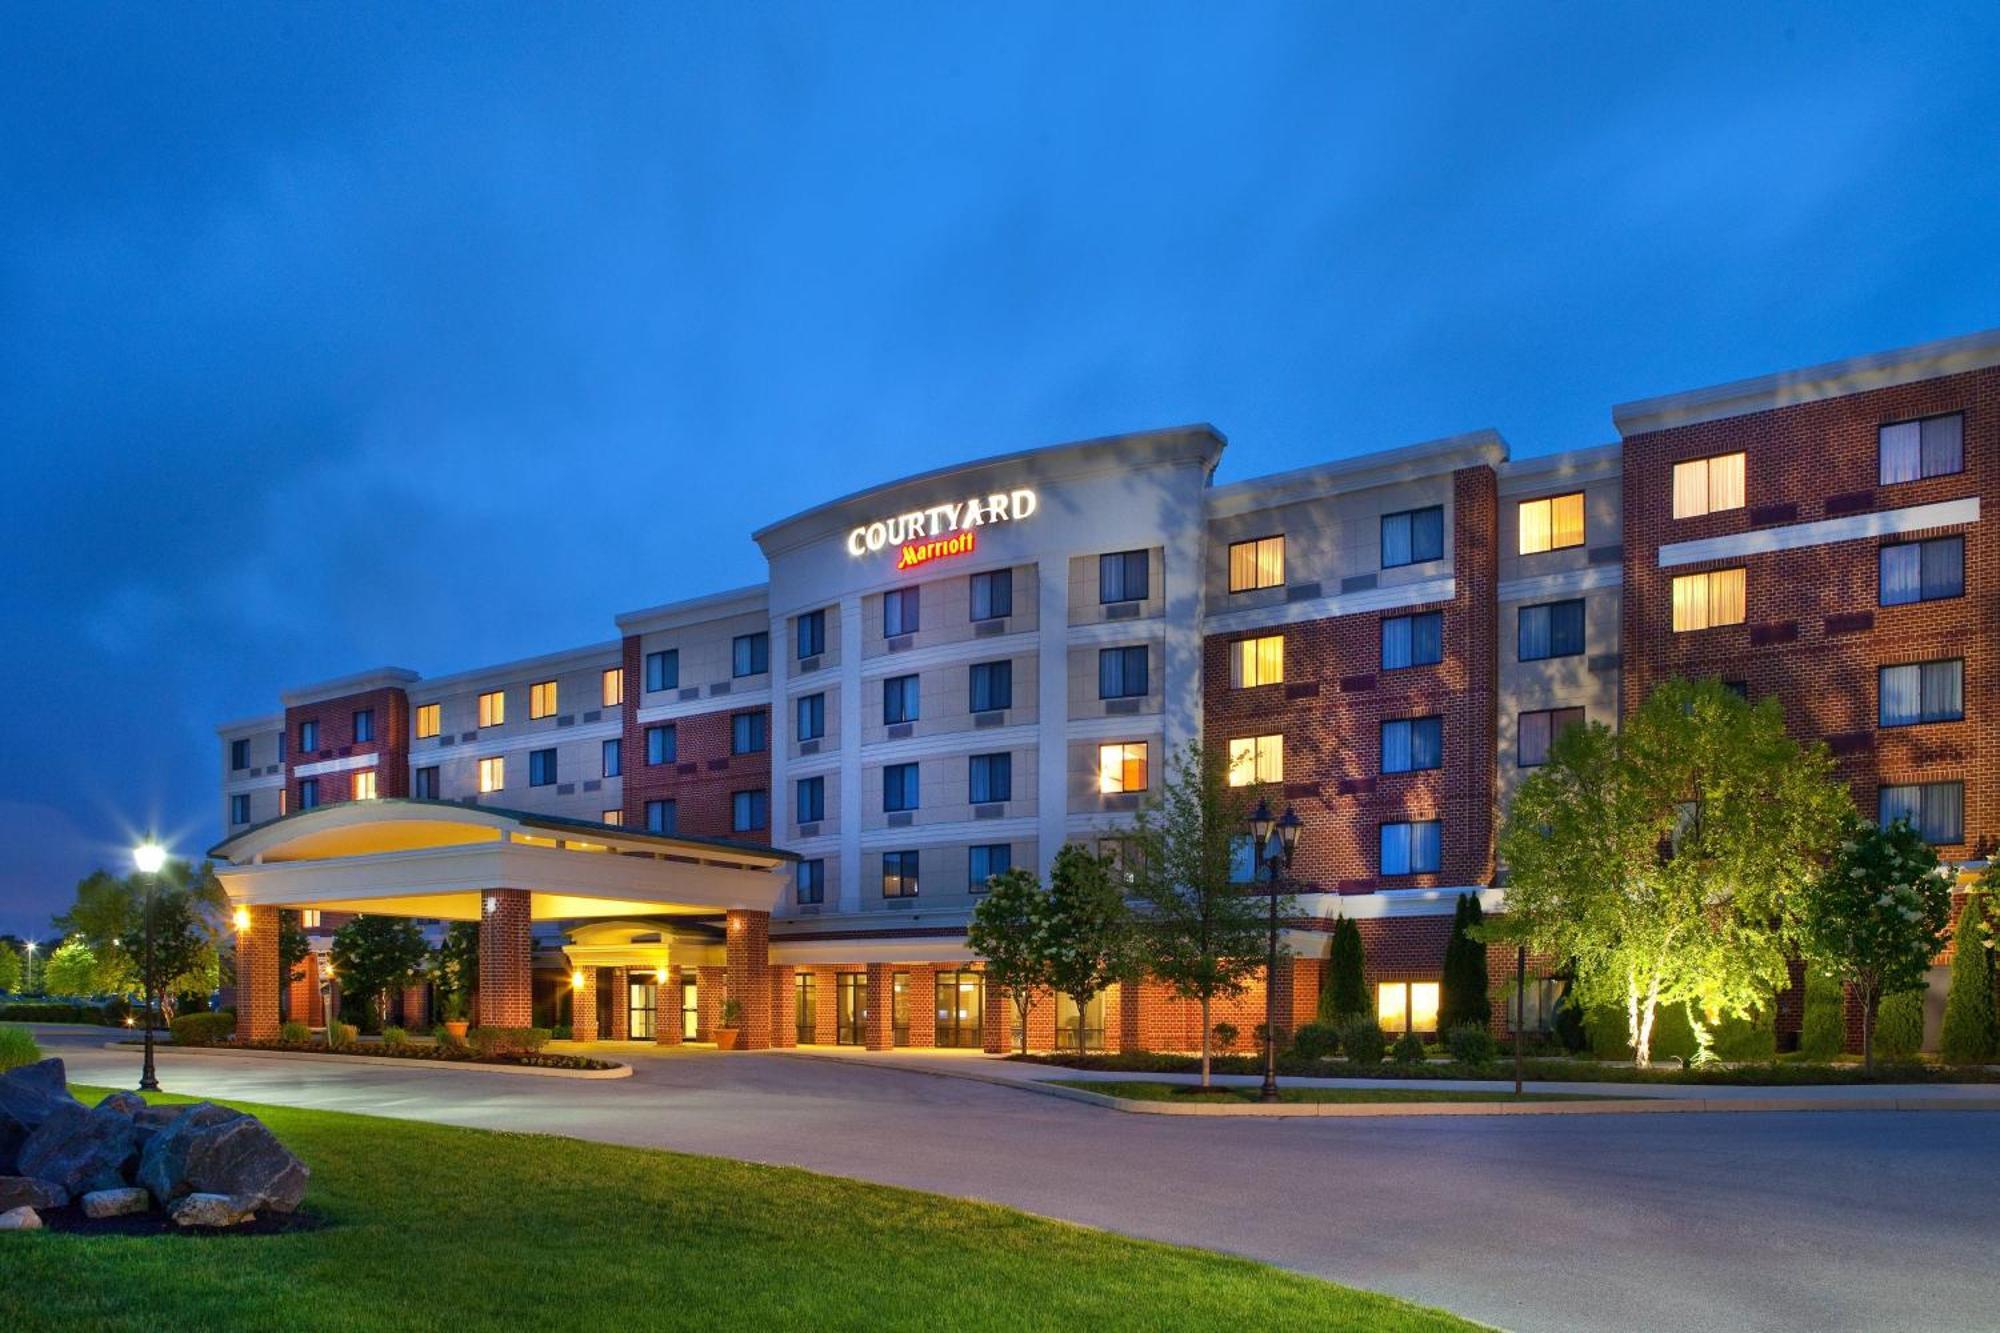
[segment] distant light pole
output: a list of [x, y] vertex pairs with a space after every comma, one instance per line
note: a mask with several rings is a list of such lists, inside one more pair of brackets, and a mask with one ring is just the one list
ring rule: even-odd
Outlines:
[[154, 1001], [154, 893], [156, 878], [166, 859], [165, 849], [149, 839], [134, 849], [133, 859], [144, 885], [144, 921], [143, 982], [144, 1004], [143, 1066], [139, 1089], [143, 1091], [159, 1091], [155, 1063], [153, 1009]]
[[[1261, 799], [1250, 820], [1253, 837], [1253, 868], [1259, 862], [1268, 861], [1270, 878], [1268, 949], [1266, 982], [1265, 1073], [1259, 1096], [1261, 1102], [1274, 1103], [1279, 1100], [1275, 1061], [1277, 1036], [1276, 1017], [1276, 976], [1278, 957], [1278, 919], [1277, 910], [1283, 872], [1289, 868], [1303, 824], [1289, 806], [1281, 818], [1273, 820], [1267, 802]], [[1266, 848], [1274, 827], [1280, 835], [1278, 850], [1266, 857]]]
[[34, 994], [34, 956], [37, 946], [34, 940], [30, 939], [24, 942], [24, 948], [26, 955], [26, 974], [23, 985], [28, 994]]

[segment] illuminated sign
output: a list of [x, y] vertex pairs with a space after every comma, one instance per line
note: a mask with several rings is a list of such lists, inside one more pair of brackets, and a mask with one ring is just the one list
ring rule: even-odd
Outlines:
[[1038, 510], [1038, 497], [1032, 489], [1019, 489], [903, 513], [854, 528], [846, 541], [851, 556], [860, 557], [892, 547], [899, 548], [897, 569], [910, 568], [936, 558], [965, 554], [974, 550], [974, 529], [990, 524], [1025, 519]]

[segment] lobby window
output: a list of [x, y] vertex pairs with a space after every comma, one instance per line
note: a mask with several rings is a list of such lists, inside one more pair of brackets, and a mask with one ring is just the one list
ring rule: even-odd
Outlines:
[[483, 794], [501, 791], [505, 789], [505, 757], [495, 756], [478, 760], [478, 791]]
[[653, 651], [645, 655], [645, 689], [649, 692], [677, 689], [679, 684], [678, 649]]
[[972, 804], [987, 804], [1011, 801], [1011, 754], [1006, 752], [969, 756], [969, 799]]
[[795, 646], [797, 658], [802, 660], [822, 655], [826, 648], [826, 618], [824, 608], [801, 614], [795, 620]]
[[299, 747], [302, 755], [319, 750], [319, 725], [316, 720], [302, 722], [299, 727]]
[[1380, 522], [1380, 564], [1385, 569], [1442, 559], [1444, 553], [1442, 506], [1430, 506], [1424, 508], [1382, 515]]
[[350, 798], [357, 801], [377, 799], [377, 773], [371, 770], [358, 772], [353, 775]]
[[557, 752], [553, 747], [531, 751], [529, 755], [529, 786], [545, 786], [554, 784], [557, 780]]
[[230, 749], [230, 769], [235, 770], [241, 770], [249, 767], [249, 758], [250, 742], [246, 739], [231, 740]]
[[1959, 597], [1964, 592], [1963, 561], [1964, 540], [1961, 535], [1920, 541], [1884, 545], [1878, 550], [1879, 604], [1886, 606]]
[[615, 827], [623, 825], [623, 809], [610, 809], [601, 811], [600, 822], [606, 825]]
[[919, 809], [919, 763], [909, 762], [887, 765], [882, 769], [883, 781], [882, 808], [885, 812], [904, 812]]
[[1442, 612], [1429, 612], [1420, 614], [1386, 617], [1381, 621], [1381, 666], [1384, 671], [1439, 663], [1442, 659]]
[[353, 740], [357, 743], [375, 741], [375, 717], [373, 709], [360, 709], [353, 714]]
[[795, 786], [795, 800], [796, 822], [800, 824], [817, 823], [825, 818], [825, 776], [814, 776], [797, 780]]
[[1285, 579], [1285, 540], [1282, 534], [1233, 543], [1228, 546], [1228, 591], [1237, 593], [1283, 586]]
[[1148, 692], [1148, 650], [1145, 645], [1099, 649], [1099, 699], [1114, 699], [1144, 697]]
[[920, 718], [919, 676], [914, 673], [885, 679], [882, 686], [883, 698], [883, 719], [885, 724], [892, 725], [914, 722]]
[[1008, 709], [1012, 707], [1012, 662], [1007, 660], [972, 664], [969, 673], [970, 711], [977, 713]]
[[1420, 718], [1384, 720], [1380, 729], [1380, 772], [1387, 774], [1436, 769], [1442, 766], [1442, 718], [1433, 716]]
[[1881, 426], [1878, 433], [1879, 484], [1886, 485], [1957, 473], [1963, 470], [1963, 414], [1954, 413]]
[[1898, 819], [1906, 820], [1929, 844], [1943, 845], [1963, 842], [1964, 788], [1960, 781], [1885, 786], [1878, 789], [1878, 823], [1885, 827]]
[[1585, 623], [1584, 602], [1579, 599], [1519, 608], [1517, 623], [1517, 661], [1525, 662], [1582, 654], [1585, 648]]
[[1583, 492], [1577, 492], [1520, 502], [1517, 509], [1519, 530], [1518, 551], [1523, 555], [1582, 546], [1585, 541], [1585, 513]]
[[751, 832], [763, 830], [769, 826], [769, 793], [762, 789], [732, 792], [732, 832]]
[[1878, 675], [1879, 723], [1883, 728], [1963, 719], [1963, 662], [1959, 659], [1880, 667]]
[[975, 845], [969, 849], [968, 870], [968, 891], [975, 893], [985, 892], [992, 878], [1011, 869], [1011, 844], [999, 844]]
[[919, 854], [916, 850], [889, 851], [882, 854], [882, 893], [885, 898], [915, 897], [919, 890]]
[[479, 728], [486, 728], [504, 725], [506, 717], [505, 696], [504, 691], [494, 691], [480, 694], [478, 701]]
[[1284, 682], [1284, 638], [1281, 633], [1234, 641], [1229, 647], [1231, 688], [1250, 688]]
[[1149, 594], [1149, 554], [1146, 549], [1102, 554], [1099, 558], [1099, 588], [1101, 605], [1144, 600]]
[[1523, 712], [1518, 715], [1517, 734], [1517, 767], [1537, 767], [1546, 763], [1554, 740], [1570, 727], [1583, 725], [1586, 711], [1579, 706]]
[[759, 631], [748, 634], [737, 636], [732, 640], [732, 675], [737, 678], [765, 674], [769, 669], [769, 632]]
[[768, 745], [767, 733], [768, 729], [767, 714], [761, 711], [735, 713], [731, 719], [731, 754], [738, 755], [762, 752]]
[[554, 716], [558, 707], [558, 683], [552, 680], [532, 684], [530, 688], [530, 720], [536, 720]]
[[1399, 875], [1438, 872], [1441, 864], [1441, 824], [1436, 820], [1386, 823], [1382, 824], [1379, 831], [1380, 874]]
[[437, 737], [441, 730], [441, 705], [436, 702], [418, 706], [416, 711], [415, 726], [416, 737], [420, 739]]
[[1227, 780], [1229, 787], [1241, 787], [1257, 784], [1283, 782], [1283, 735], [1271, 734], [1230, 739], [1227, 744], [1228, 761]]
[[1144, 792], [1148, 785], [1148, 746], [1146, 742], [1101, 744], [1098, 750], [1098, 789], [1101, 794], [1127, 794]]
[[416, 798], [433, 800], [440, 799], [440, 769], [436, 766], [426, 766], [415, 769], [413, 776], [413, 794]]
[[823, 738], [825, 734], [825, 693], [819, 692], [797, 698], [795, 702], [796, 740], [805, 741]]
[[601, 672], [601, 703], [603, 707], [609, 708], [622, 706], [624, 699], [624, 673], [622, 668], [607, 668]]
[[1672, 480], [1672, 518], [1682, 519], [1742, 508], [1745, 504], [1745, 453], [1735, 452], [1674, 464]]
[[1689, 632], [1743, 623], [1746, 617], [1746, 572], [1741, 568], [1678, 576], [1672, 582], [1672, 622], [1674, 632]]
[[301, 810], [316, 808], [319, 804], [319, 782], [317, 778], [302, 779], [299, 785], [299, 805]]
[[611, 738], [603, 741], [601, 745], [601, 777], [619, 777], [622, 773], [622, 738]]
[[645, 802], [646, 831], [658, 834], [674, 834], [678, 832], [677, 801], [669, 799], [656, 799]]
[[915, 586], [888, 591], [883, 597], [883, 634], [886, 639], [914, 633], [920, 628], [920, 589]]
[[1003, 618], [1012, 615], [1013, 572], [1010, 568], [971, 575], [970, 583], [970, 619], [975, 622]]
[[645, 733], [647, 751], [646, 761], [649, 766], [657, 766], [677, 761], [677, 728], [673, 723], [647, 726]]
[[242, 825], [250, 823], [250, 796], [246, 793], [231, 795], [229, 799], [230, 821], [231, 825]]
[[1440, 998], [1440, 982], [1378, 982], [1377, 993], [1377, 1024], [1385, 1034], [1396, 1036], [1414, 1032], [1419, 1034], [1436, 1033]]
[[1548, 1033], [1554, 1030], [1563, 984], [1562, 979], [1550, 977], [1528, 977], [1525, 986], [1525, 1027], [1522, 1023], [1522, 998], [1511, 983], [1507, 988], [1506, 1002], [1507, 1026], [1509, 1032], [1518, 1029], [1525, 1033]]
[[[821, 857], [800, 861], [795, 868], [795, 898], [800, 905], [814, 905], [823, 903], [825, 886], [825, 861]], [[803, 980], [811, 980], [808, 974], [800, 974]]]

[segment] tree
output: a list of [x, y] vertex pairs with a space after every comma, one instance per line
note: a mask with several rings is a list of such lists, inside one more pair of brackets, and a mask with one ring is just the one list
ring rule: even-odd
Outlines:
[[1767, 1004], [1788, 981], [1790, 917], [1800, 891], [1810, 884], [1852, 810], [1851, 794], [1834, 777], [1824, 745], [1803, 747], [1787, 735], [1776, 699], [1751, 705], [1719, 683], [1671, 680], [1659, 685], [1617, 734], [1599, 724], [1567, 729], [1552, 746], [1549, 761], [1521, 784], [1498, 842], [1508, 876], [1506, 915], [1480, 933], [1577, 961], [1575, 990], [1584, 1005], [1612, 1004], [1624, 1012], [1635, 1065], [1650, 1064], [1654, 1022], [1661, 1005], [1685, 1004], [1698, 1015], [1744, 1014]]
[[[1160, 794], [1138, 812], [1132, 838], [1137, 854], [1135, 893], [1145, 902], [1139, 926], [1147, 970], [1184, 999], [1198, 1002], [1201, 1013], [1201, 1086], [1210, 1085], [1213, 1000], [1243, 993], [1250, 978], [1268, 969], [1268, 898], [1235, 879], [1236, 854], [1245, 824], [1245, 802], [1225, 783], [1226, 768], [1196, 742], [1176, 760]], [[1286, 897], [1277, 904], [1281, 917], [1297, 910]]]
[[391, 990], [414, 984], [431, 952], [420, 930], [406, 918], [362, 913], [338, 928], [331, 943], [331, 956], [345, 993], [375, 1001]]
[[1877, 1006], [1886, 994], [1920, 988], [1932, 957], [1943, 947], [1950, 906], [1949, 870], [1939, 864], [1936, 852], [1901, 818], [1884, 828], [1852, 819], [1824, 872], [1808, 884], [1798, 915], [1799, 940], [1809, 966], [1853, 989], [1861, 1007], [1863, 1068], [1872, 1072], [1874, 1028]]
[[1060, 848], [1052, 865], [1042, 933], [1050, 989], [1071, 999], [1076, 1009], [1077, 1050], [1085, 1050], [1085, 1011], [1091, 999], [1114, 983], [1133, 977], [1139, 971], [1135, 923], [1110, 857], [1097, 855], [1073, 843]]
[[1366, 992], [1364, 947], [1357, 923], [1351, 918], [1343, 916], [1335, 920], [1331, 938], [1326, 983], [1321, 992], [1320, 1021], [1341, 1025], [1358, 1016], [1373, 1017]]
[[[152, 883], [153, 989], [165, 1017], [171, 1018], [178, 994], [211, 992], [219, 982], [220, 945], [229, 904], [210, 863], [169, 859]], [[78, 883], [75, 903], [54, 922], [67, 935], [85, 940], [100, 965], [99, 989], [130, 994], [145, 990], [146, 882], [138, 873], [119, 877], [100, 870]]]
[[22, 955], [10, 940], [0, 938], [0, 993], [15, 993], [21, 988], [23, 979]]
[[1020, 1052], [1026, 1055], [1028, 1040], [1028, 1015], [1034, 996], [1049, 989], [1049, 972], [1044, 935], [1047, 896], [1034, 874], [1018, 866], [991, 877], [986, 892], [974, 907], [967, 934], [968, 947], [983, 959], [987, 986], [1007, 996], [1017, 1014]]
[[51, 994], [71, 996], [94, 996], [104, 993], [104, 967], [84, 938], [73, 936], [57, 947], [45, 964], [42, 975], [45, 990]]
[[1953, 960], [1939, 1047], [1939, 1058], [1953, 1064], [1979, 1064], [1991, 1059], [1995, 1050], [1996, 1023], [1994, 999], [1994, 928], [1986, 907], [1985, 892], [1994, 879], [1994, 871], [1989, 870], [1964, 905], [1953, 932]]
[[1446, 1033], [1469, 1022], [1487, 1030], [1492, 1022], [1488, 983], [1486, 944], [1478, 934], [1484, 923], [1483, 910], [1476, 892], [1459, 895], [1443, 965], [1438, 1031]]

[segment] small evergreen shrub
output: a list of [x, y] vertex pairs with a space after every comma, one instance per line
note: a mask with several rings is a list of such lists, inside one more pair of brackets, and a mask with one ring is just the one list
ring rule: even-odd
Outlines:
[[1812, 1062], [1830, 1063], [1842, 1053], [1846, 1039], [1844, 987], [1838, 981], [1810, 971], [1806, 979], [1804, 1009], [1799, 1046], [1800, 1055]]
[[[1686, 1065], [1695, 1054], [1697, 1046], [1686, 1006], [1662, 1004], [1656, 1007], [1650, 1047], [1651, 1058], [1655, 1064], [1672, 1062]], [[1631, 1061], [1635, 1056], [1629, 1037], [1629, 1024], [1625, 1010], [1615, 1006], [1603, 1006], [1589, 1011], [1584, 1018], [1588, 1047], [1595, 1055], [1604, 1060]]]
[[1994, 971], [1991, 926], [1986, 917], [1980, 894], [1969, 896], [1954, 929], [1953, 962], [1939, 1045], [1939, 1058], [1950, 1064], [1977, 1064], [1987, 1062], [1995, 1052]]
[[1386, 1037], [1373, 1018], [1359, 1017], [1350, 1020], [1340, 1028], [1339, 1043], [1351, 1062], [1366, 1065], [1380, 1065], [1387, 1050]]
[[1573, 996], [1574, 981], [1566, 982], [1558, 997], [1554, 1017], [1554, 1035], [1565, 1051], [1574, 1055], [1582, 1052], [1589, 1046], [1583, 1010]]
[[573, 1040], [573, 1028], [566, 1024], [556, 1024], [551, 1029], [551, 1039], [563, 1041]]
[[403, 1027], [390, 1025], [383, 1028], [381, 1035], [382, 1045], [393, 1048], [409, 1045], [409, 1034]]
[[336, 1021], [327, 1024], [326, 1035], [326, 1044], [331, 1049], [338, 1049], [352, 1046], [359, 1035], [356, 1025]]
[[1887, 996], [1879, 1003], [1874, 1034], [1875, 1053], [1879, 1059], [1892, 1062], [1910, 1060], [1920, 1052], [1923, 1036], [1925, 991], [1909, 990]]
[[448, 1049], [462, 1049], [466, 1044], [464, 1039], [451, 1033], [442, 1023], [433, 1028], [431, 1035], [438, 1046]]
[[1215, 1024], [1211, 1030], [1215, 1049], [1226, 1052], [1234, 1048], [1240, 1036], [1240, 1032], [1236, 1025], [1223, 1021]]
[[1334, 926], [1318, 1015], [1321, 1021], [1339, 1027], [1356, 1017], [1368, 1016], [1371, 1012], [1366, 991], [1364, 947], [1356, 922], [1352, 918], [1340, 917]]
[[1776, 1057], [1775, 1010], [1766, 1008], [1749, 1016], [1727, 1015], [1710, 1026], [1712, 1055], [1718, 1060], [1733, 1063], [1767, 1063]]
[[1468, 1022], [1452, 1027], [1446, 1034], [1445, 1044], [1452, 1060], [1477, 1069], [1491, 1064], [1497, 1056], [1497, 1042], [1486, 1025]]
[[1427, 1054], [1426, 1047], [1420, 1036], [1413, 1032], [1406, 1032], [1398, 1039], [1393, 1048], [1392, 1055], [1393, 1061], [1399, 1065], [1416, 1065], [1424, 1062]]
[[311, 1040], [311, 1029], [303, 1022], [294, 1020], [286, 1022], [280, 1026], [279, 1040], [286, 1043], [303, 1044]]
[[1306, 1060], [1319, 1060], [1331, 1057], [1337, 1053], [1339, 1046], [1339, 1034], [1332, 1026], [1322, 1023], [1309, 1023], [1300, 1027], [1294, 1034], [1291, 1049], [1293, 1055]]
[[226, 1010], [213, 1013], [182, 1014], [168, 1025], [175, 1044], [189, 1046], [211, 1045], [227, 1039], [234, 1034], [236, 1022], [234, 1013]]
[[1489, 1022], [1491, 1017], [1486, 944], [1471, 935], [1485, 923], [1478, 897], [1475, 893], [1459, 895], [1443, 961], [1439, 1026], [1445, 1032], [1465, 1024]]
[[474, 1051], [483, 1056], [525, 1055], [537, 1052], [551, 1039], [551, 1030], [546, 1028], [475, 1027], [468, 1030], [468, 1040]]
[[0, 1071], [36, 1063], [42, 1058], [41, 1051], [30, 1033], [24, 1028], [0, 1024]]

